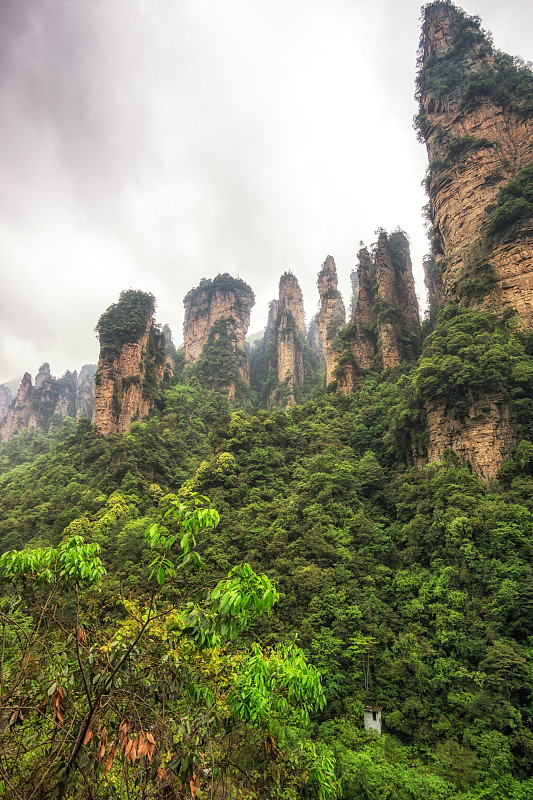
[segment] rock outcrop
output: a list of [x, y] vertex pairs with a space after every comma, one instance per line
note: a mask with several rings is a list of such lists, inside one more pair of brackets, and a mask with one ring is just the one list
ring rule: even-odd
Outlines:
[[373, 365], [376, 355], [376, 335], [375, 330], [374, 293], [372, 285], [372, 266], [370, 254], [366, 248], [361, 248], [358, 254], [358, 264], [357, 271], [352, 273], [352, 310], [351, 321], [355, 328], [354, 356], [358, 365], [363, 369], [368, 369]]
[[[427, 185], [431, 223], [432, 255], [426, 260], [425, 267], [431, 317], [434, 322], [438, 308], [456, 303], [500, 317], [516, 311], [519, 326], [533, 328], [533, 120], [530, 109], [533, 92], [533, 73], [511, 57], [494, 49], [488, 36], [480, 29], [479, 22], [449, 3], [437, 2], [425, 7], [421, 44], [418, 83], [420, 109], [417, 121], [420, 137], [425, 141], [429, 158]], [[509, 457], [517, 435], [504, 386], [482, 397], [470, 395], [465, 398], [465, 408], [459, 420], [446, 405], [428, 398], [425, 403], [429, 441], [426, 455], [430, 461], [441, 458], [445, 450], [453, 450], [463, 463], [470, 463], [475, 472], [486, 480], [495, 476], [502, 461]]]
[[335, 373], [338, 391], [349, 394], [353, 391], [355, 379], [359, 371], [373, 368], [392, 369], [404, 361], [414, 361], [419, 354], [420, 342], [419, 306], [417, 300], [407, 237], [402, 231], [398, 230], [391, 234], [381, 231], [372, 257], [364, 246], [359, 250], [357, 271], [351, 274], [352, 288], [351, 319], [349, 325], [337, 335], [342, 345], [337, 354]]
[[8, 441], [13, 436], [21, 432], [23, 428], [28, 427], [28, 423], [31, 411], [31, 403], [33, 391], [32, 379], [30, 373], [25, 373], [22, 380], [16, 396], [0, 425], [0, 442]]
[[75, 407], [77, 419], [84, 418], [93, 420], [94, 410], [95, 377], [97, 368], [96, 365], [91, 364], [89, 365], [84, 365], [77, 376], [76, 395], [76, 400]]
[[199, 286], [189, 292], [184, 299], [185, 312], [184, 327], [185, 365], [192, 368], [200, 381], [212, 388], [226, 392], [231, 400], [242, 400], [247, 395], [250, 385], [250, 371], [249, 356], [244, 344], [250, 321], [250, 313], [255, 301], [254, 293], [246, 283], [227, 274], [221, 274], [212, 280], [203, 279]]
[[161, 389], [165, 378], [172, 371], [165, 352], [164, 338], [153, 319], [155, 304], [153, 296], [139, 291], [130, 290], [121, 293], [119, 302], [110, 306], [100, 318], [97, 327], [100, 340], [100, 355], [95, 380], [94, 420], [97, 429], [101, 434], [120, 433], [127, 431], [132, 422], [148, 417], [154, 405], [155, 398]]
[[311, 320], [308, 327], [307, 338], [307, 342], [310, 349], [318, 360], [321, 363], [324, 359], [324, 351], [318, 324], [318, 313]]
[[[459, 419], [448, 413], [448, 409], [438, 402], [428, 401], [425, 407], [429, 437], [427, 461], [441, 460], [447, 450], [453, 450], [462, 464], [469, 464], [477, 475], [484, 480], [495, 479], [502, 462], [511, 456], [512, 447], [516, 442], [516, 435], [511, 419], [508, 397], [502, 392], [479, 399], [471, 398], [466, 417]], [[425, 459], [418, 463], [424, 463]]]
[[334, 380], [334, 373], [341, 348], [338, 338], [339, 333], [346, 323], [346, 316], [344, 303], [338, 288], [338, 280], [335, 262], [332, 256], [328, 256], [318, 275], [317, 283], [320, 299], [320, 308], [318, 314], [318, 325], [326, 366], [326, 387]]
[[13, 400], [12, 394], [8, 386], [0, 385], [0, 423], [6, 415], [9, 406]]
[[287, 272], [282, 275], [279, 284], [279, 298], [270, 303], [268, 321], [264, 336], [263, 347], [266, 363], [266, 406], [278, 405], [288, 408], [296, 403], [305, 382], [304, 355], [307, 348], [305, 318], [303, 298], [298, 281], [292, 273]]
[[479, 27], [479, 22], [448, 3], [437, 2], [425, 8], [421, 45], [421, 64], [418, 79], [420, 110], [417, 120], [421, 137], [426, 143], [429, 159], [427, 183], [434, 249], [438, 275], [434, 275], [432, 282], [442, 284], [442, 302], [458, 302], [500, 315], [510, 308], [517, 312], [524, 326], [533, 327], [533, 205], [530, 200], [533, 187], [533, 117], [525, 106], [533, 91], [533, 74], [510, 57], [493, 49], [491, 42]]
[[61, 378], [52, 377], [50, 366], [46, 361], [40, 368], [33, 384], [30, 373], [25, 373], [15, 399], [9, 405], [0, 424], [0, 441], [6, 441], [26, 428], [30, 430], [42, 430], [48, 433], [59, 429], [63, 420], [68, 416], [78, 418], [85, 417], [92, 420], [94, 393], [94, 374], [96, 369], [95, 365], [85, 365], [78, 376], [76, 372], [67, 371]]
[[377, 309], [376, 318], [378, 346], [384, 368], [393, 368], [409, 357], [418, 354], [410, 351], [418, 343], [420, 336], [419, 310], [416, 295], [408, 242], [404, 232], [398, 231], [390, 235], [383, 231], [379, 235], [376, 255]]

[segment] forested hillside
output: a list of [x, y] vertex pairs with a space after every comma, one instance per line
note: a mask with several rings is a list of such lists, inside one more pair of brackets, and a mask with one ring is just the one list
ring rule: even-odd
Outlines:
[[[248, 316], [253, 292], [224, 274], [186, 296], [196, 328], [188, 341], [188, 357], [164, 346], [164, 337], [152, 321], [153, 297], [131, 290], [122, 295], [134, 309], [151, 300], [141, 319], [121, 315], [120, 301], [103, 315], [107, 416], [128, 415], [128, 430], [104, 434], [90, 420], [66, 417], [55, 432], [25, 429], [0, 446], [1, 656], [0, 797], [131, 800], [135, 798], [316, 798], [320, 800], [530, 800], [533, 788], [533, 334], [515, 307], [497, 304], [489, 289], [464, 291], [468, 260], [455, 240], [449, 257], [440, 217], [428, 266], [431, 308], [421, 333], [379, 295], [379, 255], [400, 240], [404, 257], [400, 267], [388, 259], [406, 286], [407, 240], [404, 234], [379, 232], [378, 242], [361, 257], [374, 321], [366, 327], [361, 313], [331, 338], [328, 354], [338, 355], [330, 384], [315, 388], [326, 369], [304, 339], [303, 311], [278, 314], [270, 350], [262, 343], [250, 363], [237, 311]], [[525, 236], [526, 172], [504, 184], [483, 228], [488, 237], [508, 246], [518, 227]], [[492, 47], [478, 23], [441, 1], [428, 8], [452, 14], [466, 46]], [[459, 85], [468, 111], [480, 94], [500, 103], [486, 70], [512, 68], [500, 58], [479, 64], [485, 84]], [[532, 72], [519, 65], [520, 86], [513, 83], [513, 113], [529, 119]], [[456, 86], [435, 87], [435, 53], [426, 53], [419, 80], [421, 92], [436, 91], [443, 103]], [[298, 342], [302, 380], [281, 366], [284, 343]], [[383, 709], [383, 735], [364, 732], [364, 706]], [[399, 344], [392, 368], [382, 360], [384, 330]], [[372, 353], [364, 367], [353, 348], [364, 341]], [[430, 137], [428, 115], [438, 113], [430, 104], [417, 123]], [[446, 167], [431, 164], [429, 185], [435, 205], [435, 175]], [[135, 355], [134, 372], [128, 373], [124, 345]], [[520, 210], [504, 225], [502, 216], [509, 203]], [[122, 401], [128, 391], [136, 397], [135, 413]], [[108, 321], [120, 317], [118, 340]], [[201, 320], [206, 308], [214, 321], [211, 328]], [[455, 81], [451, 56], [442, 63]], [[297, 279], [284, 275], [296, 297]]]

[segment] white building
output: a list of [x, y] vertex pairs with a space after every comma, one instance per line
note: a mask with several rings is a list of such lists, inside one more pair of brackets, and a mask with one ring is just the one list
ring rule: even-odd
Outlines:
[[364, 707], [364, 727], [366, 732], [370, 731], [374, 731], [379, 735], [381, 735], [382, 729], [382, 706], [375, 706], [369, 705]]

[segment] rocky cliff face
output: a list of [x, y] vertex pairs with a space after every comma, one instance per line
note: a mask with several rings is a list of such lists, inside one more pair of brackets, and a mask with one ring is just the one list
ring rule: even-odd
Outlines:
[[516, 435], [511, 421], [509, 404], [507, 395], [502, 392], [480, 399], [471, 398], [466, 416], [459, 420], [450, 415], [447, 408], [438, 402], [427, 402], [425, 407], [429, 437], [427, 457], [418, 462], [441, 460], [446, 450], [453, 450], [463, 464], [470, 464], [474, 472], [485, 481], [496, 478], [499, 468], [504, 460], [510, 458], [512, 447], [516, 442]]
[[101, 434], [121, 433], [127, 430], [133, 421], [146, 418], [153, 408], [155, 397], [162, 387], [165, 376], [172, 371], [165, 353], [164, 336], [155, 325], [153, 319], [155, 305], [153, 296], [137, 291], [121, 292], [119, 302], [109, 307], [101, 317], [97, 325], [100, 341], [100, 355], [95, 380], [94, 423]]
[[320, 299], [320, 307], [317, 320], [326, 366], [326, 386], [334, 380], [334, 371], [341, 348], [338, 338], [339, 331], [345, 326], [346, 320], [345, 306], [341, 295], [337, 288], [338, 280], [335, 262], [332, 256], [328, 256], [318, 275], [317, 283]]
[[357, 271], [352, 273], [352, 287], [351, 320], [348, 326], [338, 334], [342, 346], [337, 356], [337, 365], [335, 369], [338, 390], [347, 393], [352, 392], [357, 371], [375, 368], [391, 369], [402, 362], [415, 360], [419, 352], [420, 340], [420, 327], [418, 301], [416, 297], [407, 236], [400, 230], [388, 235], [385, 231], [381, 231], [372, 257], [364, 246], [359, 252]]
[[92, 420], [94, 413], [94, 398], [96, 365], [84, 365], [77, 376], [76, 395], [76, 419], [84, 418]]
[[16, 396], [0, 425], [0, 441], [3, 442], [7, 441], [13, 436], [19, 433], [23, 428], [28, 426], [28, 422], [31, 411], [31, 402], [33, 391], [32, 379], [30, 373], [25, 373], [22, 380]]
[[[481, 30], [478, 22], [453, 6], [438, 1], [425, 9], [421, 42], [418, 82], [420, 109], [417, 120], [420, 137], [425, 141], [429, 158], [427, 186], [432, 227], [432, 256], [426, 261], [425, 268], [432, 320], [438, 308], [450, 303], [457, 303], [501, 317], [510, 310], [517, 313], [520, 326], [533, 327], [533, 73], [514, 59], [494, 49], [488, 37]], [[425, 406], [429, 436], [428, 460], [440, 458], [446, 449], [454, 450], [463, 463], [470, 463], [477, 474], [487, 479], [495, 476], [502, 461], [509, 456], [517, 435], [504, 389], [483, 396], [466, 398], [466, 411], [458, 421], [445, 405], [428, 399]]]
[[13, 400], [13, 397], [9, 387], [2, 385], [0, 387], [0, 423], [6, 415], [9, 406]]
[[26, 428], [30, 430], [42, 430], [46, 432], [53, 432], [59, 428], [63, 419], [68, 416], [79, 418], [83, 416], [92, 419], [94, 392], [94, 375], [96, 368], [93, 364], [82, 368], [79, 378], [76, 372], [66, 372], [62, 378], [52, 377], [49, 363], [44, 363], [40, 368], [33, 385], [30, 373], [24, 375], [15, 399], [8, 406], [0, 425], [0, 441], [6, 441]]
[[384, 368], [393, 368], [409, 357], [416, 354], [416, 344], [420, 336], [419, 310], [417, 301], [407, 238], [401, 231], [389, 235], [382, 231], [379, 236], [376, 257], [377, 305], [376, 321], [377, 327], [378, 346]]
[[488, 38], [481, 32], [478, 22], [451, 5], [437, 2], [426, 8], [421, 43], [419, 85], [420, 111], [418, 118], [419, 132], [427, 146], [429, 165], [427, 182], [438, 276], [434, 275], [442, 285], [442, 302], [456, 301], [500, 315], [509, 307], [518, 313], [524, 326], [533, 327], [533, 205], [531, 201], [533, 186], [533, 74], [507, 55], [494, 50]]
[[211, 387], [226, 392], [231, 400], [240, 400], [246, 396], [250, 385], [250, 372], [249, 357], [244, 344], [250, 321], [250, 312], [255, 300], [253, 292], [246, 283], [223, 273], [212, 280], [203, 279], [199, 286], [189, 292], [184, 300], [185, 312], [184, 328], [185, 364], [193, 369], [200, 380]]
[[290, 407], [296, 403], [299, 392], [303, 389], [305, 377], [304, 368], [304, 351], [307, 346], [305, 339], [306, 334], [303, 298], [297, 279], [292, 273], [286, 272], [281, 278], [279, 284], [279, 298], [270, 304], [268, 322], [265, 334], [263, 347], [267, 364], [266, 382], [267, 386], [267, 407], [273, 404]]

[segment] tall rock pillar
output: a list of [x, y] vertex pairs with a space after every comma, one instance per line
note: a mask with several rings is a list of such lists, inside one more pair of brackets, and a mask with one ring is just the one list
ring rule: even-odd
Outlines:
[[345, 306], [341, 295], [337, 288], [338, 280], [335, 262], [332, 256], [328, 256], [318, 275], [317, 283], [320, 299], [320, 308], [318, 314], [318, 328], [320, 332], [326, 366], [326, 387], [334, 380], [334, 372], [338, 355], [340, 351], [340, 345], [338, 339], [339, 332], [345, 326], [346, 320]]
[[110, 306], [100, 318], [97, 327], [100, 340], [100, 355], [95, 380], [94, 421], [98, 431], [103, 434], [126, 432], [133, 421], [145, 419], [153, 408], [155, 397], [162, 387], [164, 377], [171, 369], [165, 355], [164, 336], [153, 323], [155, 304], [153, 296], [139, 291], [130, 290], [121, 293], [119, 302]]
[[213, 279], [203, 279], [199, 285], [188, 293], [184, 299], [185, 313], [184, 326], [185, 364], [192, 368], [200, 381], [211, 388], [226, 392], [231, 400], [242, 400], [247, 396], [250, 386], [250, 371], [249, 356], [244, 344], [250, 321], [250, 313], [255, 301], [254, 293], [244, 281], [232, 277], [227, 274], [220, 274]]
[[533, 327], [533, 120], [529, 108], [533, 91], [533, 73], [511, 57], [494, 49], [488, 37], [481, 31], [478, 18], [471, 18], [450, 3], [437, 2], [425, 7], [417, 82], [420, 108], [417, 120], [420, 137], [426, 144], [429, 160], [427, 183], [437, 275], [442, 287], [442, 302], [456, 302], [499, 315], [514, 308], [525, 327]]

